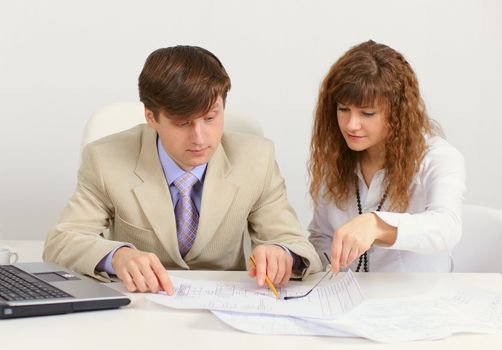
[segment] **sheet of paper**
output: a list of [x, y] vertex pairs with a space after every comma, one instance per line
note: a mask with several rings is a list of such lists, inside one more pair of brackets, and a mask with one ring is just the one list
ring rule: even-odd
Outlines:
[[[253, 280], [245, 282], [200, 281], [171, 277], [175, 292], [174, 296], [168, 296], [164, 294], [148, 294], [147, 298], [155, 303], [176, 308], [197, 309], [203, 309], [249, 313], [280, 315], [323, 319], [332, 318], [350, 310], [363, 300], [363, 295], [353, 272], [341, 273], [337, 278], [323, 282], [318, 286], [305, 298], [289, 300], [278, 299], [265, 287], [258, 287]], [[290, 283], [287, 287], [279, 290], [281, 296], [301, 295], [311, 288], [308, 284]]]
[[225, 312], [213, 312], [216, 316], [226, 323], [237, 329], [248, 332], [262, 334], [291, 334], [335, 336], [357, 336], [385, 343], [392, 343], [425, 340], [441, 339], [456, 333], [490, 333], [502, 331], [502, 295], [478, 289], [468, 288], [464, 289], [448, 288], [439, 286], [426, 295], [418, 297], [383, 299], [367, 299], [351, 311], [332, 319], [297, 319], [290, 317], [286, 317], [267, 315], [248, 315]]
[[218, 311], [212, 310], [211, 312], [223, 322], [236, 329], [250, 333], [258, 334], [279, 335], [318, 335], [344, 337], [356, 337], [353, 334], [334, 329], [333, 327], [323, 326], [321, 323], [317, 324], [305, 319], [288, 316], [243, 313], [239, 313], [228, 311]]
[[[419, 340], [441, 339], [456, 333], [491, 333], [502, 330], [502, 296], [479, 289], [436, 289], [431, 293], [423, 297], [411, 298], [379, 299], [369, 299], [350, 312], [335, 319], [322, 321], [322, 327], [330, 327], [338, 331], [343, 331], [380, 342], [392, 343]], [[312, 323], [319, 323], [318, 320], [311, 320]]]

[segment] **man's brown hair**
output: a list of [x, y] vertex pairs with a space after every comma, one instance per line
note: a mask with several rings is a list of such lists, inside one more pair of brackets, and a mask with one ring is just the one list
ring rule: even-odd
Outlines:
[[154, 113], [154, 117], [157, 121], [160, 112], [171, 118], [183, 119], [207, 113], [218, 97], [222, 96], [224, 103], [231, 86], [230, 79], [219, 59], [209, 51], [195, 46], [175, 46], [166, 48], [160, 48], [150, 54], [147, 59], [140, 75], [138, 84], [140, 101]]

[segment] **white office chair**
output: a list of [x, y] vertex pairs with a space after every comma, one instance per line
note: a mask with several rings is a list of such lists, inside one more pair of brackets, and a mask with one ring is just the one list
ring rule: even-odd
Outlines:
[[[117, 103], [104, 106], [92, 115], [88, 121], [84, 131], [81, 147], [82, 148], [88, 143], [108, 135], [125, 130], [142, 123], [146, 123], [144, 115], [144, 105], [140, 102], [128, 102], [124, 103]], [[262, 136], [263, 132], [260, 124], [253, 118], [245, 114], [231, 111], [225, 111], [225, 123], [224, 130], [247, 133]]]
[[502, 211], [496, 209], [474, 205], [463, 205], [463, 229], [462, 238], [458, 245], [452, 250], [453, 264], [453, 272], [487, 272], [502, 273]]

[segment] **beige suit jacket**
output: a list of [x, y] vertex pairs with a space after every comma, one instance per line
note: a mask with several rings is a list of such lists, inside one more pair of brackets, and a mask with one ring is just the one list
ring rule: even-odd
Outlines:
[[155, 253], [167, 269], [245, 270], [243, 239], [247, 227], [253, 245], [279, 243], [310, 262], [304, 275], [321, 270], [321, 263], [315, 250], [301, 232], [298, 221], [292, 208], [287, 201], [284, 181], [280, 174], [275, 160], [273, 144], [264, 138], [236, 133], [224, 133], [221, 143], [208, 164], [204, 182], [197, 235], [192, 248], [183, 259], [179, 252], [173, 205], [156, 148], [156, 131], [144, 124], [123, 132], [106, 137], [90, 144], [84, 149], [81, 167], [79, 171], [77, 188], [63, 212], [59, 222], [49, 233], [46, 240], [43, 259], [61, 264], [78, 272], [104, 280], [110, 280], [106, 273], [95, 271], [95, 267], [104, 256], [125, 242], [133, 244], [137, 249]]

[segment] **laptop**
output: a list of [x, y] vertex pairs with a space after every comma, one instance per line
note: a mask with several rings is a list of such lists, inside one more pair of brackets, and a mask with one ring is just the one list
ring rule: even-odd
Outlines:
[[130, 299], [119, 292], [100, 283], [95, 280], [76, 273], [53, 263], [44, 262], [42, 263], [21, 263], [10, 265], [0, 265], [0, 319], [59, 314], [75, 312], [116, 308], [130, 304]]

